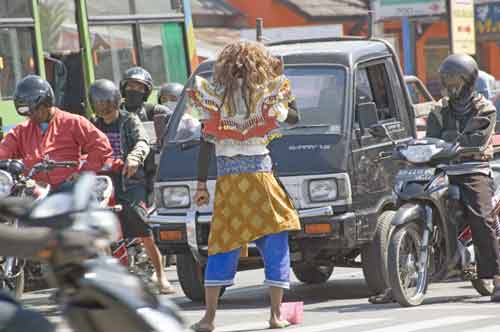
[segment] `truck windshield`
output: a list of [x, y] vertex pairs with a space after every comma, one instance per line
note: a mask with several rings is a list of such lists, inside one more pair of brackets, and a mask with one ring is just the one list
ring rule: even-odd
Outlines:
[[[288, 66], [285, 70], [286, 76], [290, 79], [293, 93], [296, 98], [297, 105], [301, 118], [300, 122], [293, 126], [283, 124], [280, 130], [284, 135], [331, 134], [341, 134], [343, 129], [346, 82], [346, 70], [340, 66], [311, 66]], [[201, 125], [197, 111], [188, 106], [185, 96], [176, 109], [167, 136], [171, 142], [189, 141], [199, 139], [201, 134]], [[211, 72], [206, 72], [198, 74], [210, 80]]]

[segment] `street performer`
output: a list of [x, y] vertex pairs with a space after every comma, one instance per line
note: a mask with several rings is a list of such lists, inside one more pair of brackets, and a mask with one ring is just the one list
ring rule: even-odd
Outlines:
[[288, 196], [272, 173], [272, 164], [267, 145], [279, 123], [285, 121], [294, 125], [298, 120], [298, 114], [294, 106], [289, 80], [283, 75], [283, 65], [281, 61], [271, 56], [261, 44], [250, 42], [236, 42], [225, 46], [215, 63], [213, 81], [209, 81], [197, 76], [193, 88], [188, 91], [190, 105], [201, 113], [204, 141], [201, 147], [198, 163], [198, 185], [194, 199], [197, 205], [209, 204], [209, 196], [206, 184], [210, 151], [215, 148], [217, 175], [213, 215], [208, 244], [208, 260], [205, 272], [205, 291], [206, 311], [204, 317], [191, 327], [196, 331], [212, 331], [221, 287], [232, 285], [237, 268], [240, 252], [250, 242], [255, 242], [264, 260], [265, 284], [270, 286], [271, 307], [269, 324], [271, 328], [284, 328], [290, 323], [280, 318], [280, 308], [284, 289], [289, 288], [290, 260], [288, 242], [288, 231], [300, 229], [299, 218]]

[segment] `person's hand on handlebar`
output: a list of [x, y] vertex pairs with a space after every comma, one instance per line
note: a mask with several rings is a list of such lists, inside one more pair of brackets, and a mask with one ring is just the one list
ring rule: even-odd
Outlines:
[[127, 159], [127, 160], [123, 168], [123, 174], [128, 178], [132, 177], [137, 171], [140, 165], [139, 162], [133, 159]]

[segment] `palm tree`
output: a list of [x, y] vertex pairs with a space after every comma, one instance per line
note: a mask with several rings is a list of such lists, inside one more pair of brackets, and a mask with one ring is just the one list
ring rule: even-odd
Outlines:
[[40, 3], [40, 17], [42, 38], [44, 50], [50, 53], [52, 50], [57, 49], [62, 33], [62, 27], [67, 17], [68, 11], [68, 2], [64, 0], [42, 0]]

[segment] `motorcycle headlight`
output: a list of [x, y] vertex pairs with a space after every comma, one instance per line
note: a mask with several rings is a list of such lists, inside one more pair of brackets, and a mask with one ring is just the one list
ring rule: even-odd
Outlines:
[[14, 185], [14, 181], [12, 177], [8, 172], [1, 170], [0, 171], [0, 198], [4, 198], [10, 195], [13, 187]]
[[97, 176], [96, 178], [96, 182], [94, 190], [95, 196], [96, 194], [96, 199], [100, 202], [105, 200], [109, 198], [112, 194], [112, 190], [113, 188], [112, 183], [110, 178], [105, 176]]
[[338, 187], [336, 179], [330, 178], [332, 179], [323, 179], [313, 180], [309, 181], [308, 189], [309, 193], [309, 198], [311, 202], [320, 202], [335, 201], [338, 197]]
[[190, 206], [190, 195], [188, 186], [167, 186], [162, 189], [162, 193], [163, 203], [165, 208], [184, 208]]

